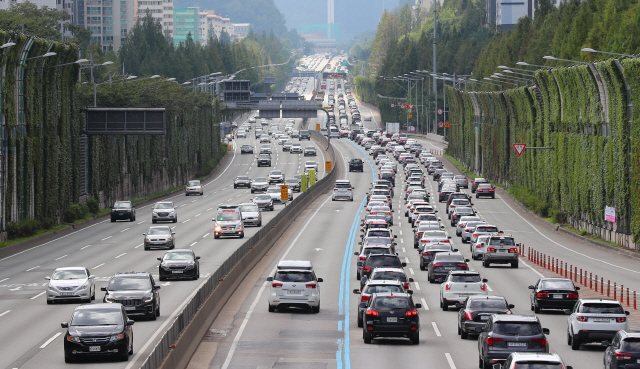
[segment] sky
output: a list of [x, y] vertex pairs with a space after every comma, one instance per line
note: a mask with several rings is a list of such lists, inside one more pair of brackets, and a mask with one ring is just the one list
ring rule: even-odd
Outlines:
[[[364, 31], [376, 28], [383, 11], [383, 5], [388, 11], [397, 7], [401, 0], [335, 0], [334, 9], [337, 36], [338, 42], [347, 42], [353, 37]], [[327, 29], [320, 24], [327, 24], [327, 0], [274, 0], [275, 4], [284, 15], [289, 29], [296, 28], [299, 33], [311, 33]]]

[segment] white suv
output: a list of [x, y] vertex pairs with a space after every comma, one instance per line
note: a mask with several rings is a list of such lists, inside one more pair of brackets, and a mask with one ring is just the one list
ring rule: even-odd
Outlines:
[[274, 312], [276, 308], [287, 307], [307, 307], [311, 308], [313, 313], [319, 313], [320, 307], [320, 288], [319, 283], [323, 282], [323, 278], [317, 278], [313, 270], [313, 267], [310, 261], [290, 260], [283, 260], [278, 263], [274, 276], [266, 278], [271, 284], [268, 300], [268, 308], [269, 312]]
[[604, 299], [579, 299], [572, 310], [565, 310], [569, 315], [568, 322], [567, 343], [571, 346], [573, 350], [579, 350], [582, 343], [599, 342], [606, 340], [611, 341], [614, 336], [618, 331], [622, 330], [629, 331], [629, 325], [627, 317], [630, 313], [624, 310], [622, 304], [616, 300]]
[[335, 184], [334, 188], [332, 192], [332, 201], [343, 199], [349, 201], [353, 201], [353, 188], [349, 180], [337, 180]]

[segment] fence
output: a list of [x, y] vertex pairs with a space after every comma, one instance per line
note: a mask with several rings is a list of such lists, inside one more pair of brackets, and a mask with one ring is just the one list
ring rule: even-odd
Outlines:
[[[140, 369], [154, 369], [162, 367], [175, 369], [186, 367], [197, 346], [222, 307], [235, 288], [269, 249], [297, 216], [324, 192], [331, 188], [337, 176], [341, 166], [336, 165], [334, 170], [319, 181], [306, 192], [300, 194], [230, 256], [206, 281], [177, 316], [143, 363]], [[333, 146], [328, 145], [326, 152], [328, 160], [335, 162], [336, 158]], [[315, 139], [327, 145], [327, 139], [318, 132], [310, 132]]]

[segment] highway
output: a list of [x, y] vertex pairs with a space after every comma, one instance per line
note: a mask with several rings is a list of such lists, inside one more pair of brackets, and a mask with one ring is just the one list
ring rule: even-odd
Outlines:
[[[322, 197], [299, 219], [292, 220], [291, 230], [276, 244], [274, 251], [247, 277], [211, 328], [189, 365], [190, 369], [285, 368], [368, 368], [384, 369], [397, 366], [439, 368], [478, 368], [477, 335], [464, 340], [457, 335], [456, 308], [445, 312], [439, 306], [439, 284], [428, 283], [426, 271], [420, 271], [418, 255], [412, 244], [413, 234], [410, 224], [398, 210], [404, 205], [400, 195], [402, 175], [396, 181], [394, 234], [398, 235], [397, 253], [407, 263], [406, 274], [415, 280], [411, 285], [414, 301], [422, 303], [420, 344], [417, 348], [404, 339], [376, 339], [369, 345], [363, 343], [361, 329], [356, 326], [358, 296], [350, 292], [360, 284], [356, 279], [354, 250], [359, 240], [359, 221], [364, 215], [363, 206], [366, 192], [373, 176], [373, 169], [366, 160], [364, 173], [346, 173], [345, 177], [356, 187], [354, 202], [332, 202], [329, 194]], [[640, 288], [635, 277], [640, 268], [637, 260], [591, 246], [552, 230], [530, 215], [519, 211], [509, 199], [498, 195], [495, 199], [473, 199], [476, 210], [488, 222], [513, 235], [519, 242], [611, 279], [621, 281], [635, 289]], [[293, 309], [271, 313], [267, 311], [268, 276], [272, 276], [276, 262], [283, 259], [311, 260], [317, 275], [325, 280], [321, 285], [322, 300], [319, 314]], [[469, 261], [470, 268], [479, 271], [488, 281], [490, 294], [505, 296], [516, 314], [531, 314], [528, 287], [543, 275], [525, 259], [520, 259], [520, 267], [514, 270], [506, 266], [483, 267], [480, 261]], [[551, 352], [559, 353], [567, 365], [583, 369], [601, 368], [604, 348], [598, 345], [583, 345], [580, 351], [573, 351], [567, 344], [567, 316], [559, 311], [545, 311], [539, 315], [543, 327], [551, 329], [548, 338]], [[343, 158], [359, 157], [372, 160], [360, 147], [345, 138], [331, 141]], [[463, 244], [447, 221], [444, 205], [433, 201], [455, 246], [470, 260], [469, 244]], [[443, 145], [436, 141], [420, 139], [426, 148], [441, 150]], [[434, 195], [437, 185], [428, 177], [426, 189]], [[374, 120], [366, 123], [369, 128], [379, 123], [379, 115], [374, 111]], [[458, 170], [446, 164], [448, 170], [459, 174]]]

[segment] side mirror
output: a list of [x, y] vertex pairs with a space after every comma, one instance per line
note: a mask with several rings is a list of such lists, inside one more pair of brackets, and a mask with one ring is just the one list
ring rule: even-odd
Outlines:
[[[442, 225], [439, 227], [442, 229], [446, 228]], [[450, 237], [449, 236], [449, 238], [450, 238]]]
[[394, 242], [393, 245], [396, 246], [397, 246], [397, 243]]
[[483, 284], [484, 283], [487, 283], [488, 281], [488, 279], [484, 278], [486, 279], [482, 279]]
[[409, 282], [414, 282], [414, 279], [413, 278], [409, 278]]
[[363, 237], [364, 239], [364, 235], [360, 235], [361, 240]]
[[175, 232], [172, 232], [172, 235], [175, 235]]
[[195, 256], [197, 257], [194, 259], [199, 260], [202, 258], [200, 256]]
[[48, 276], [43, 279], [47, 280], [51, 280], [52, 279]]
[[453, 252], [458, 252], [458, 249], [453, 249]]
[[319, 283], [323, 282], [323, 278], [317, 278], [317, 282]]
[[601, 342], [601, 345], [605, 347], [606, 347], [610, 346], [610, 342], [607, 340], [605, 340]]
[[362, 261], [358, 261], [357, 264], [357, 266], [360, 266], [358, 267], [363, 266], [363, 262]]
[[543, 334], [548, 335], [550, 334], [550, 330], [548, 328], [544, 328], [542, 329], [543, 333]]
[[397, 239], [397, 235], [394, 235], [394, 239]]
[[134, 325], [135, 322], [133, 320], [129, 319], [127, 321], [127, 325], [130, 326]]
[[414, 305], [416, 309], [418, 309], [422, 308], [422, 304], [420, 303], [418, 303]]
[[447, 236], [448, 239], [451, 239], [451, 236]]
[[567, 315], [571, 315], [572, 311], [569, 309], [564, 309], [563, 312]]
[[485, 246], [485, 243], [483, 242], [482, 241], [481, 246]]
[[155, 290], [158, 290], [162, 288], [160, 287], [162, 286], [157, 285], [153, 286], [154, 291]]
[[411, 295], [415, 292], [412, 290], [408, 290], [405, 292]]
[[395, 210], [391, 210], [392, 213], [396, 211]]
[[146, 233], [143, 233], [143, 236], [146, 236]]
[[576, 286], [575, 288], [576, 290], [580, 290], [580, 287]]
[[625, 311], [625, 314], [628, 315], [630, 314], [629, 311]]
[[515, 306], [516, 305], [510, 304], [508, 306], [509, 309], [513, 309]]
[[359, 252], [354, 252], [354, 256], [359, 256]]
[[100, 290], [103, 291], [107, 291], [106, 287], [101, 287]]
[[406, 262], [402, 262], [402, 267], [406, 267], [407, 263]]
[[61, 324], [61, 328], [68, 328], [68, 322], [62, 322]]
[[456, 303], [455, 306], [456, 308], [460, 309], [464, 306], [460, 303]]
[[362, 302], [360, 303], [359, 303], [358, 307], [360, 308], [364, 308], [362, 309], [366, 308], [366, 303]]
[[358, 242], [358, 245], [362, 245], [363, 243], [362, 242]]
[[469, 262], [471, 260], [469, 259], [465, 259], [464, 258], [465, 262]]
[[361, 294], [361, 291], [357, 289], [354, 289], [353, 292], [355, 294]]
[[89, 278], [91, 280], [95, 279], [96, 278], [95, 275], [90, 275]]
[[159, 257], [156, 259], [160, 261], [163, 259]]
[[528, 285], [528, 289], [532, 289], [532, 290], [536, 288], [532, 285], [530, 285], [529, 287]]

